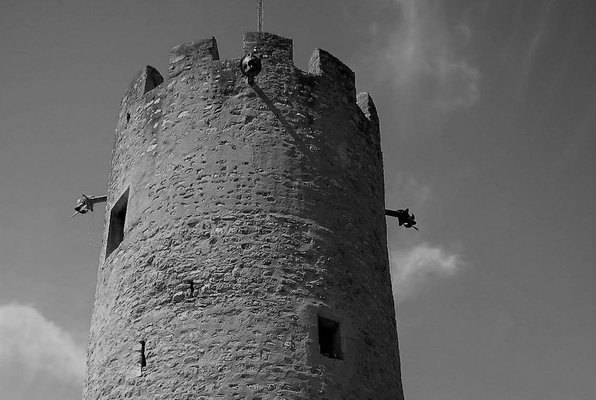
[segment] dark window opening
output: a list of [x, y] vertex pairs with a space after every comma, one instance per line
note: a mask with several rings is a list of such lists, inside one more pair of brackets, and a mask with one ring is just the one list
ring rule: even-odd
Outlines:
[[339, 322], [319, 316], [318, 317], [318, 327], [319, 345], [321, 354], [327, 357], [335, 359], [343, 359], [341, 344], [340, 326]]
[[193, 297], [194, 289], [194, 282], [195, 281], [191, 280], [186, 281], [188, 282], [189, 286], [190, 297]]
[[120, 245], [124, 238], [124, 231], [127, 209], [128, 196], [129, 192], [128, 189], [114, 205], [111, 210], [107, 243], [106, 252], [106, 258]]
[[140, 353], [139, 362], [140, 366], [142, 369], [145, 368], [147, 363], [146, 364], [145, 347], [145, 342], [146, 341], [142, 340], [139, 342], [141, 346]]

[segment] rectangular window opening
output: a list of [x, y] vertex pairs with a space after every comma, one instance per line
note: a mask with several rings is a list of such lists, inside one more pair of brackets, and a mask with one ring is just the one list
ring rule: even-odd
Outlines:
[[114, 205], [111, 210], [110, 217], [106, 253], [107, 258], [120, 244], [124, 238], [124, 231], [127, 209], [128, 198], [129, 190], [127, 190]]
[[340, 326], [339, 322], [326, 318], [318, 316], [318, 328], [320, 353], [326, 357], [343, 360], [343, 355], [341, 347], [341, 343]]
[[139, 363], [142, 371], [147, 365], [145, 351], [145, 347], [146, 343], [143, 339], [139, 342], [141, 346], [140, 350], [139, 361]]

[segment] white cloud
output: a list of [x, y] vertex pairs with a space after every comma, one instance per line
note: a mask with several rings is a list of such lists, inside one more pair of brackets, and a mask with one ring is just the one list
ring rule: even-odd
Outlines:
[[30, 372], [42, 371], [64, 380], [70, 381], [74, 379], [82, 382], [85, 371], [85, 352], [73, 340], [70, 335], [52, 322], [47, 320], [34, 308], [30, 306], [14, 304], [0, 306], [0, 363], [6, 366], [19, 365], [24, 367]]
[[449, 27], [440, 0], [392, 0], [400, 10], [400, 18], [397, 24], [382, 30], [375, 24], [372, 31], [376, 37], [376, 41], [382, 43], [381, 51], [384, 57], [384, 61], [377, 64], [384, 81], [390, 80], [401, 94], [408, 97], [424, 97], [423, 101], [428, 102], [441, 109], [446, 110], [472, 106], [479, 99], [480, 93], [479, 87], [481, 76], [479, 69], [464, 55], [463, 50], [473, 36], [470, 26], [464, 22], [454, 27]]
[[461, 258], [458, 254], [452, 253], [440, 247], [432, 247], [425, 243], [423, 243], [406, 250], [397, 250], [391, 251], [391, 272], [394, 297], [401, 300], [415, 293], [426, 283], [433, 278], [451, 276], [458, 272], [462, 264]]

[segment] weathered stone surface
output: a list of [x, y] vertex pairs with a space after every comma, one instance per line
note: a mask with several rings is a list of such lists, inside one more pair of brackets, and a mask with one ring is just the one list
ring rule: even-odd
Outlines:
[[[248, 33], [243, 47], [263, 57], [263, 69], [252, 88], [238, 70], [239, 59], [219, 61], [214, 38], [177, 47], [171, 52], [169, 79], [148, 91], [159, 79], [153, 69], [144, 69], [131, 84], [122, 103], [112, 160], [106, 221], [115, 202], [129, 189], [124, 240], [107, 258], [101, 253], [88, 356], [84, 400], [133, 398], [146, 399], [402, 399], [398, 346], [387, 254], [382, 161], [376, 112], [368, 95], [355, 96], [353, 73], [330, 54], [317, 49], [308, 74], [293, 67], [291, 40], [264, 33]], [[319, 353], [318, 315], [340, 322], [343, 360], [329, 358]], [[146, 367], [140, 370], [138, 343], [145, 340]]]

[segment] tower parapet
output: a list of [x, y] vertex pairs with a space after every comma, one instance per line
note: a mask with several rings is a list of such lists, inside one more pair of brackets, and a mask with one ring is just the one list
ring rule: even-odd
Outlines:
[[171, 51], [167, 81], [153, 68], [145, 67], [134, 80], [123, 98], [112, 159], [105, 230], [91, 330], [84, 400], [129, 397], [135, 398], [342, 399], [402, 399], [397, 335], [386, 244], [383, 173], [378, 119], [373, 102], [367, 94], [356, 95], [353, 72], [333, 55], [317, 48], [305, 73], [293, 65], [292, 40], [258, 31], [244, 35], [244, 52], [259, 55], [264, 69], [250, 86], [237, 67], [241, 59], [219, 60], [215, 38], [178, 46]]

